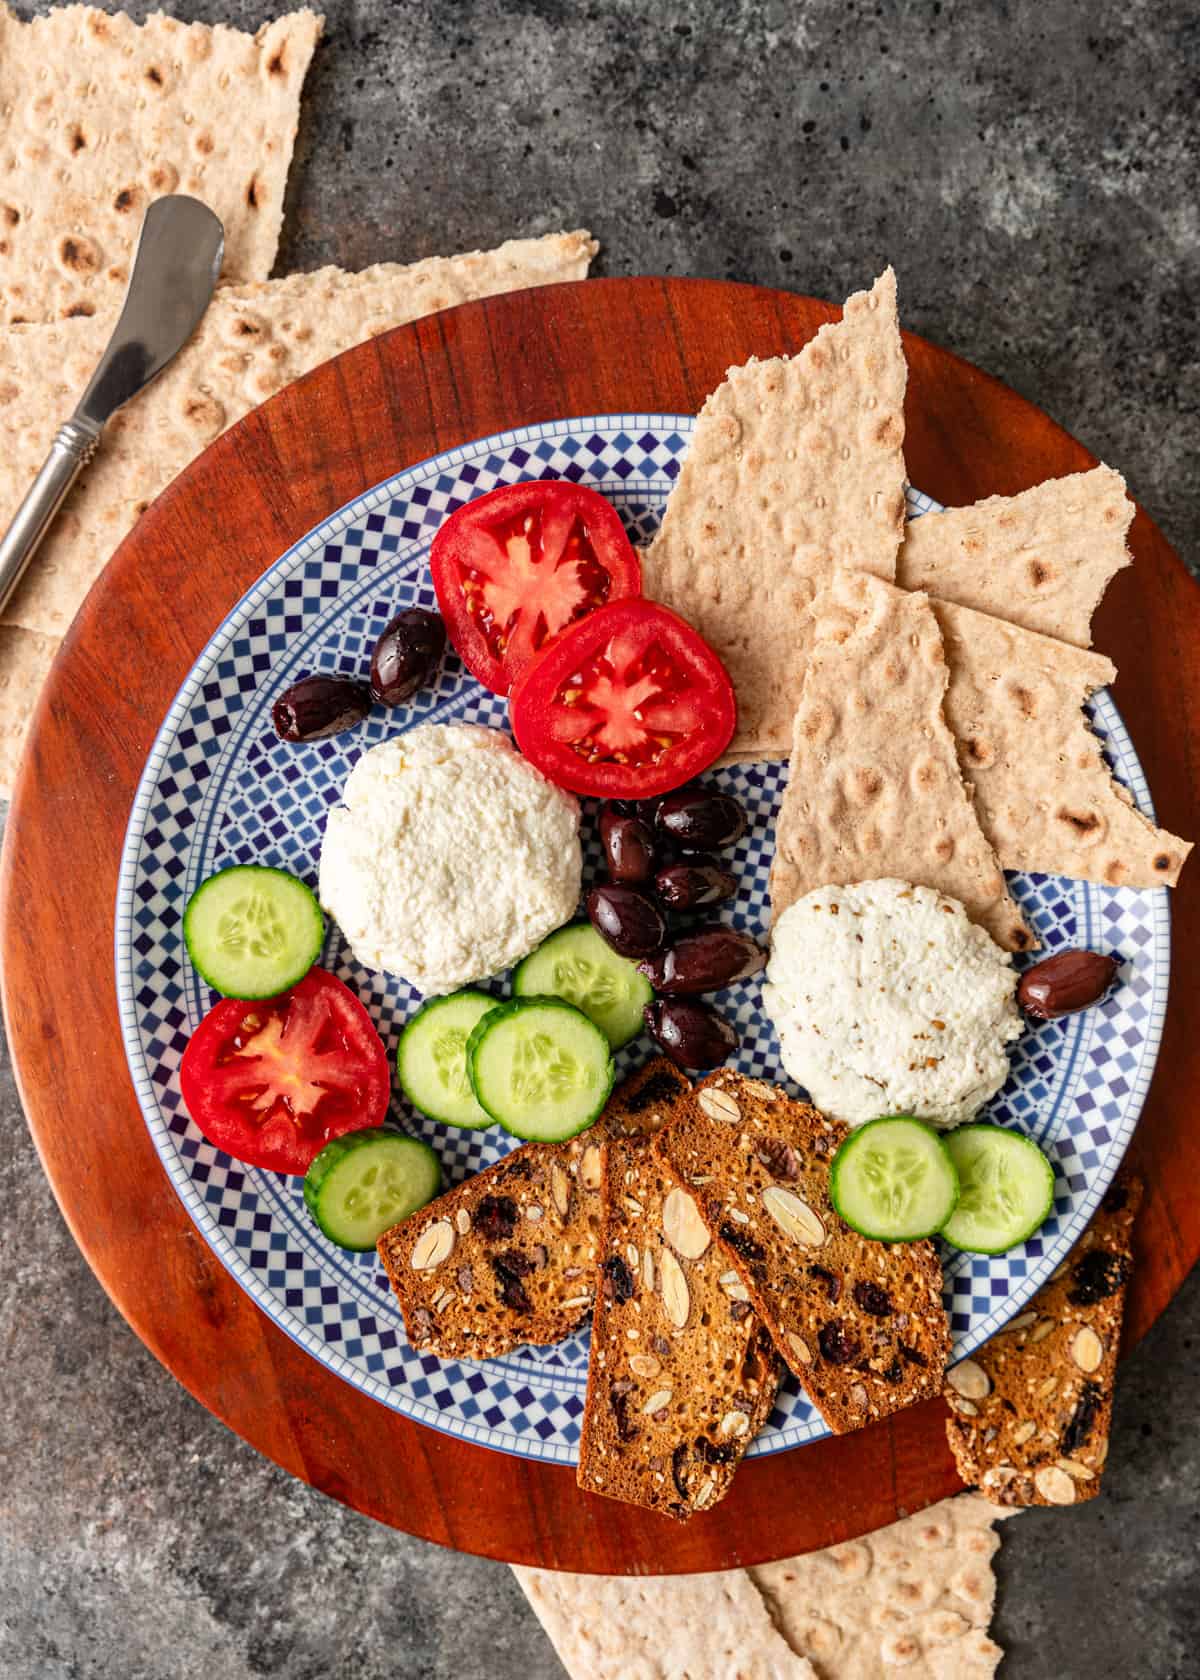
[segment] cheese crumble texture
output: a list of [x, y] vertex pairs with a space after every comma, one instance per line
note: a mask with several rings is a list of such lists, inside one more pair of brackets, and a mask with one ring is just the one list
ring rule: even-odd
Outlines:
[[824, 1113], [853, 1125], [884, 1115], [911, 1114], [946, 1128], [971, 1119], [1008, 1077], [1007, 1044], [1021, 1033], [1021, 1019], [1015, 1000], [1017, 976], [1010, 956], [981, 928], [970, 921], [961, 903], [929, 888], [891, 879], [813, 890], [795, 902], [776, 921], [763, 992], [764, 1006], [779, 1033], [784, 1067]]
[[421, 725], [367, 751], [348, 776], [341, 805], [330, 812], [320, 864], [319, 898], [343, 931], [357, 958], [371, 969], [401, 976], [424, 995], [440, 995], [507, 969], [576, 913], [581, 887], [580, 809], [574, 797], [551, 784], [517, 752], [507, 734], [474, 725]]

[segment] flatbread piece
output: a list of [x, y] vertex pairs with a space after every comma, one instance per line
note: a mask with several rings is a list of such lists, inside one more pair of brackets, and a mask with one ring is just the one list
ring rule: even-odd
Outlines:
[[957, 740], [961, 769], [974, 791], [977, 818], [1003, 868], [1052, 874], [1138, 888], [1175, 884], [1192, 844], [1158, 828], [1136, 809], [1127, 790], [1113, 778], [1081, 707], [1088, 695], [1116, 678], [1115, 666], [1104, 656], [1051, 639], [964, 607], [934, 600], [930, 602], [942, 634], [950, 677], [944, 712]]
[[148, 201], [176, 190], [199, 197], [222, 219], [226, 233], [224, 275], [235, 281], [265, 280], [274, 265], [303, 82], [324, 20], [307, 9], [268, 22], [253, 36], [222, 25], [187, 24], [157, 13], [140, 26], [125, 15], [72, 4], [25, 23], [0, 6], [0, 323], [56, 320], [79, 314], [111, 320], [123, 294], [134, 241]]
[[1126, 1292], [1132, 1269], [1132, 1230], [1142, 1197], [1141, 1182], [1131, 1179], [1115, 1183], [1068, 1259], [1018, 1314], [971, 1359], [964, 1360], [947, 1373], [945, 1396], [951, 1411], [945, 1429], [961, 1478], [1000, 1505], [1015, 1507], [1077, 1504], [1097, 1497], [1107, 1456], [1118, 1351]]
[[907, 523], [897, 563], [896, 581], [905, 588], [975, 609], [1080, 647], [1091, 646], [1091, 617], [1113, 575], [1132, 562], [1125, 539], [1136, 508], [1119, 473], [1103, 464], [1090, 471], [1049, 480], [1014, 497], [991, 497], [970, 507], [927, 514]]
[[823, 1680], [809, 1661], [792, 1650], [773, 1624], [762, 1596], [745, 1571], [649, 1578], [589, 1575], [515, 1567], [516, 1578], [554, 1647], [571, 1680]]
[[749, 1572], [789, 1645], [812, 1662], [821, 1680], [889, 1680], [901, 1671], [905, 1680], [991, 1680], [1004, 1654], [988, 1633], [997, 1591], [991, 1561], [1000, 1544], [995, 1524], [1008, 1515], [980, 1496], [964, 1493], [860, 1539], [808, 1555], [753, 1567]]
[[1000, 1542], [994, 1526], [1008, 1515], [977, 1495], [961, 1495], [860, 1539], [805, 1556], [723, 1574], [633, 1578], [571, 1574], [519, 1567], [513, 1571], [572, 1680], [808, 1680], [889, 1680], [900, 1672], [914, 1680], [991, 1680], [1004, 1653], [987, 1633], [997, 1588], [991, 1562]]
[[712, 644], [734, 682], [739, 716], [726, 761], [787, 757], [810, 630], [807, 608], [839, 563], [892, 580], [905, 521], [904, 398], [907, 372], [897, 321], [895, 275], [889, 267], [871, 289], [847, 299], [842, 320], [827, 325], [796, 356], [734, 366], [704, 405], [659, 531], [642, 558], [645, 593], [677, 611]]
[[958, 763], [955, 742], [942, 710], [949, 675], [937, 622], [927, 596], [908, 593], [866, 573], [838, 572], [813, 605], [813, 637], [795, 722], [789, 777], [777, 819], [770, 897], [774, 916], [813, 888], [892, 876], [933, 888], [962, 902], [970, 916], [1008, 950], [1030, 949], [1037, 942], [1008, 893], [997, 857], [977, 818]]
[[40, 690], [59, 646], [59, 638], [43, 636], [15, 627], [0, 625], [0, 800], [11, 797], [24, 742]]

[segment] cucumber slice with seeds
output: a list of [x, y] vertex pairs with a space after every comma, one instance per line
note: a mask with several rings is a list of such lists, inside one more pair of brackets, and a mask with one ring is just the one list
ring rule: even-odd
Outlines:
[[372, 1249], [383, 1232], [402, 1221], [435, 1197], [441, 1188], [441, 1168], [437, 1155], [424, 1143], [405, 1134], [383, 1129], [365, 1129], [332, 1140], [312, 1162], [304, 1178], [304, 1203], [323, 1233], [339, 1246], [356, 1251]]
[[479, 1130], [494, 1124], [491, 1116], [477, 1103], [466, 1065], [466, 1049], [471, 1033], [483, 1018], [498, 1007], [499, 1000], [481, 991], [468, 989], [427, 1003], [404, 1027], [397, 1053], [397, 1075], [404, 1094], [421, 1113], [443, 1124]]
[[473, 1031], [467, 1047], [467, 1066], [476, 1097], [489, 1114], [514, 1136], [542, 1141], [562, 1141], [582, 1131], [598, 1117], [606, 1102], [613, 1083], [614, 1069], [608, 1040], [602, 1031], [580, 1011], [557, 997], [515, 998], [487, 1015]]
[[224, 996], [247, 1000], [277, 996], [301, 980], [320, 955], [325, 922], [314, 894], [302, 881], [279, 869], [246, 864], [222, 870], [205, 880], [191, 896], [184, 911], [183, 934], [191, 962], [208, 984]]
[[1052, 1164], [1032, 1140], [1009, 1129], [985, 1123], [976, 1123], [957, 1128], [944, 1140], [960, 1179], [959, 1202], [940, 1234], [955, 1247], [968, 1252], [992, 1255], [1002, 1253], [1027, 1240], [1044, 1222], [1053, 1207], [1055, 1176]]
[[615, 1051], [643, 1031], [643, 1009], [653, 998], [652, 986], [633, 963], [615, 953], [588, 922], [580, 922], [555, 931], [515, 968], [512, 984], [515, 997], [557, 996], [579, 1009], [604, 1032]]
[[958, 1181], [953, 1161], [942, 1137], [930, 1125], [909, 1116], [872, 1120], [850, 1134], [838, 1150], [831, 1167], [830, 1196], [836, 1211], [851, 1227], [867, 1238], [888, 1242], [916, 1241], [939, 1232], [953, 1213], [958, 1197]]

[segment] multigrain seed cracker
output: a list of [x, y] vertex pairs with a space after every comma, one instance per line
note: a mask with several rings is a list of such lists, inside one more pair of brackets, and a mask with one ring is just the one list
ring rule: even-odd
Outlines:
[[1135, 510], [1120, 474], [1103, 465], [1089, 471], [1045, 482], [1014, 497], [991, 497], [972, 506], [928, 514], [907, 523], [897, 563], [896, 582], [906, 589], [925, 591], [939, 600], [956, 603], [1081, 647], [1091, 646], [1091, 617], [1112, 577], [1133, 559], [1126, 548], [1126, 534]]
[[[107, 428], [101, 449], [72, 492], [4, 614], [4, 624], [38, 632], [43, 638], [61, 638], [95, 578], [150, 501], [216, 436], [278, 389], [354, 344], [434, 311], [502, 292], [584, 277], [597, 245], [586, 232], [511, 241], [496, 250], [406, 265], [382, 264], [353, 275], [333, 268], [255, 285], [220, 288], [197, 334], [168, 370]], [[6, 525], [41, 465], [58, 424], [71, 412], [103, 348], [108, 328], [98, 317], [10, 329], [0, 337], [0, 529]], [[0, 725], [7, 769], [15, 768], [22, 718], [3, 686], [5, 671], [13, 675], [12, 650], [0, 642]], [[0, 792], [12, 782], [0, 776]]]
[[677, 1184], [644, 1137], [620, 1137], [606, 1144], [602, 1192], [603, 1214], [597, 1291], [577, 1481], [582, 1489], [649, 1508], [681, 1520], [717, 1505], [729, 1490], [741, 1458], [770, 1415], [778, 1385], [779, 1365], [770, 1337], [750, 1307], [746, 1291], [713, 1242], [691, 1193]]
[[905, 1680], [991, 1680], [1004, 1652], [987, 1634], [997, 1591], [990, 1561], [1000, 1545], [994, 1524], [1008, 1515], [977, 1495], [960, 1495], [860, 1539], [819, 1552], [750, 1568], [750, 1577], [763, 1595], [775, 1623], [792, 1648], [810, 1660], [821, 1680], [884, 1680], [902, 1671]]
[[970, 1359], [963, 1360], [946, 1374], [945, 1396], [951, 1412], [945, 1428], [962, 1480], [1004, 1506], [1069, 1505], [1093, 1499], [1099, 1492], [1111, 1424], [1114, 1379], [1127, 1284], [1132, 1270], [1131, 1236], [1143, 1189], [1137, 1179], [1114, 1184], [1077, 1246], [1027, 1306]]
[[839, 571], [813, 605], [813, 636], [795, 721], [788, 781], [777, 819], [770, 894], [775, 917], [812, 889], [888, 876], [930, 887], [955, 900], [1007, 950], [1031, 949], [1036, 940], [1007, 892], [999, 862], [974, 812], [942, 706], [949, 677], [937, 621], [926, 596], [907, 593], [865, 573]]
[[889, 267], [870, 290], [847, 300], [842, 321], [828, 324], [796, 356], [735, 366], [704, 405], [658, 533], [643, 557], [645, 591], [690, 621], [718, 652], [734, 682], [739, 721], [726, 761], [787, 757], [809, 636], [808, 606], [839, 563], [891, 580], [904, 523], [903, 403], [907, 372], [897, 321], [895, 275]]
[[839, 1218], [829, 1198], [829, 1165], [849, 1129], [764, 1082], [724, 1069], [701, 1081], [676, 1118], [654, 1137], [653, 1150], [694, 1198], [705, 1223], [769, 1330], [778, 1350], [832, 1430], [845, 1433], [938, 1393], [951, 1342], [942, 1300], [942, 1271], [933, 1243], [887, 1244], [863, 1239]]
[[304, 10], [268, 22], [254, 36], [220, 25], [189, 24], [157, 13], [140, 26], [125, 15], [74, 4], [23, 23], [0, 3], [0, 324], [93, 315], [110, 325], [124, 290], [133, 242], [149, 200], [176, 190], [202, 198], [222, 220], [226, 234], [224, 275], [234, 281], [266, 280], [275, 259], [302, 86], [324, 20]]
[[944, 713], [957, 741], [960, 766], [973, 791], [978, 821], [1003, 868], [1047, 873], [1135, 888], [1175, 885], [1192, 844], [1158, 828], [1134, 807], [1129, 792], [1114, 780], [1081, 708], [1088, 695], [1116, 678], [1110, 660], [955, 604], [930, 602], [941, 630], [949, 676]]
[[378, 1252], [401, 1308], [410, 1346], [446, 1359], [498, 1357], [523, 1344], [549, 1345], [568, 1336], [584, 1321], [593, 1304], [600, 1209], [600, 1144], [586, 1135], [565, 1145], [527, 1143], [497, 1163], [470, 1178], [379, 1238]]
[[665, 1122], [680, 1094], [691, 1089], [688, 1080], [665, 1059], [655, 1059], [627, 1078], [612, 1094], [598, 1124], [564, 1144], [527, 1143], [458, 1186], [379, 1238], [378, 1253], [403, 1312], [409, 1343], [442, 1358], [492, 1358], [525, 1344], [549, 1345], [574, 1332], [593, 1305], [601, 1208], [602, 1146], [605, 1138], [652, 1132]]

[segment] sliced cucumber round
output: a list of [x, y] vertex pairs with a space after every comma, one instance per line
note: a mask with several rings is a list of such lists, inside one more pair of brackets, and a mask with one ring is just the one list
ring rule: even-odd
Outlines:
[[498, 999], [481, 991], [469, 989], [427, 1002], [404, 1027], [397, 1053], [397, 1075], [404, 1094], [418, 1111], [443, 1124], [474, 1129], [490, 1127], [494, 1120], [477, 1102], [468, 1073], [466, 1058], [467, 1043], [477, 1024], [500, 1005]]
[[191, 962], [209, 985], [223, 995], [241, 1000], [278, 996], [302, 979], [320, 955], [324, 934], [324, 918], [314, 894], [302, 881], [279, 869], [246, 864], [222, 870], [205, 880], [191, 896], [184, 911], [183, 934]]
[[946, 1144], [960, 1179], [960, 1193], [957, 1207], [942, 1228], [942, 1236], [960, 1250], [989, 1255], [1002, 1253], [1027, 1240], [1044, 1222], [1053, 1207], [1055, 1176], [1052, 1164], [1032, 1140], [1012, 1130], [987, 1123], [974, 1123], [959, 1128], [947, 1135]]
[[308, 1210], [324, 1234], [340, 1247], [357, 1251], [372, 1249], [383, 1232], [412, 1215], [441, 1191], [441, 1165], [434, 1151], [421, 1141], [401, 1133], [384, 1129], [365, 1129], [332, 1140], [312, 1162], [304, 1178], [304, 1198]]
[[515, 997], [556, 996], [577, 1007], [605, 1033], [613, 1050], [621, 1048], [643, 1030], [643, 1009], [654, 997], [650, 983], [631, 962], [615, 953], [587, 921], [559, 928], [515, 968], [512, 983]]
[[542, 1141], [562, 1141], [585, 1129], [598, 1117], [612, 1088], [614, 1069], [608, 1039], [602, 1031], [579, 1010], [557, 997], [515, 998], [484, 1017], [473, 1031], [467, 1047], [467, 1065], [475, 1095], [483, 1108], [513, 1136]]
[[942, 1137], [930, 1125], [909, 1116], [880, 1118], [857, 1129], [841, 1145], [831, 1166], [830, 1197], [839, 1215], [860, 1234], [871, 1239], [888, 1242], [916, 1241], [939, 1232], [953, 1212], [958, 1199], [958, 1181], [953, 1161]]

